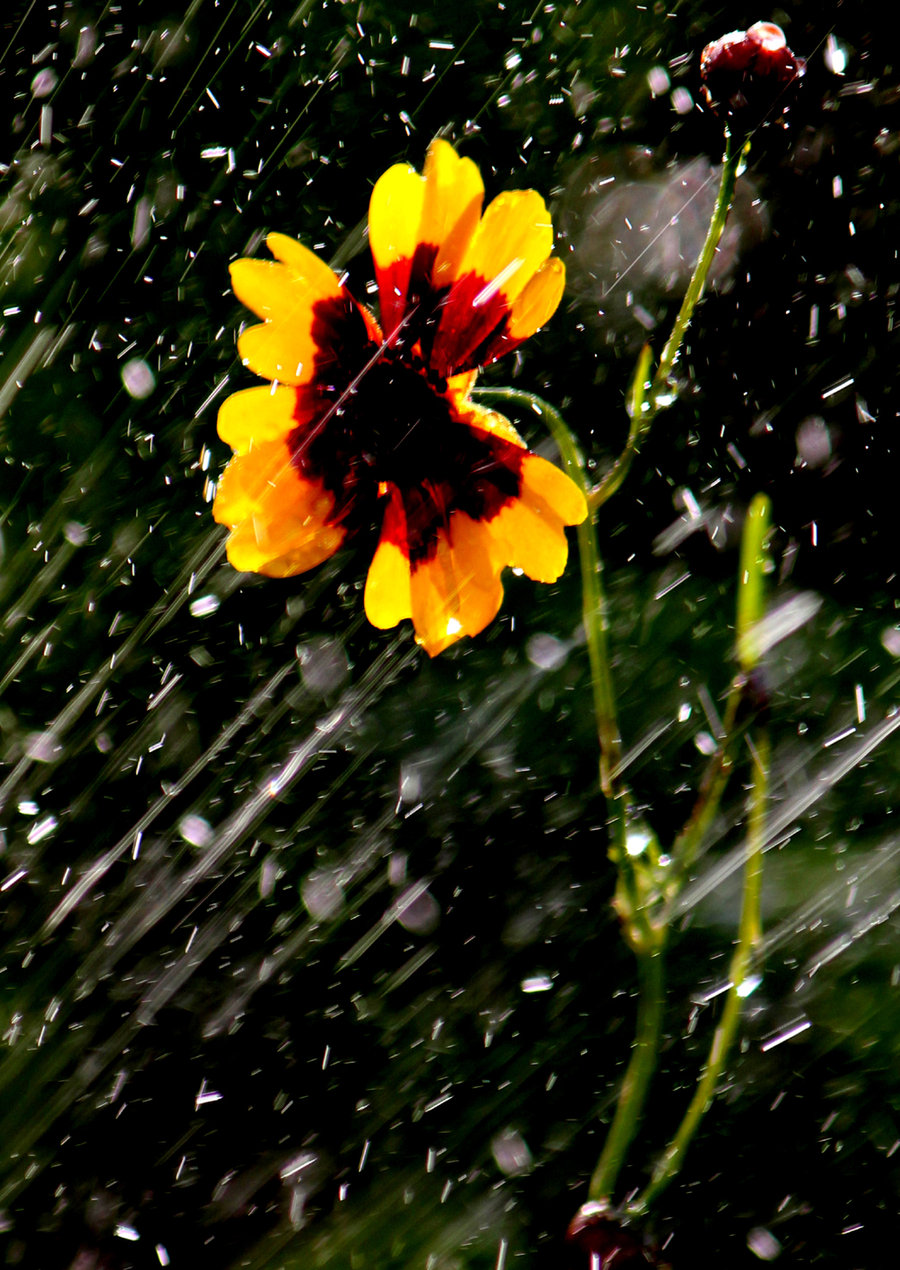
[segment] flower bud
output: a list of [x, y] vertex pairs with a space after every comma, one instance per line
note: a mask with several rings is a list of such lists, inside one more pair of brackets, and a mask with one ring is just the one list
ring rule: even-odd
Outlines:
[[700, 73], [704, 95], [709, 106], [714, 113], [734, 119], [740, 118], [746, 127], [752, 127], [772, 111], [779, 115], [787, 108], [784, 100], [785, 90], [805, 75], [806, 63], [788, 48], [782, 28], [771, 22], [758, 22], [746, 31], [734, 31], [707, 45], [701, 54]]
[[623, 1226], [607, 1201], [600, 1200], [584, 1203], [569, 1225], [566, 1237], [569, 1245], [586, 1256], [585, 1266], [593, 1270], [645, 1270], [658, 1264], [652, 1252], [633, 1230]]

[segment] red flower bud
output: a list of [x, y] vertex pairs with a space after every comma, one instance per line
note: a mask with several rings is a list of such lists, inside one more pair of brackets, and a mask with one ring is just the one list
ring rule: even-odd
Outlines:
[[700, 73], [704, 95], [709, 106], [715, 113], [734, 118], [741, 116], [751, 126], [774, 110], [780, 115], [785, 108], [784, 97], [786, 88], [797, 81], [805, 74], [806, 62], [787, 47], [784, 32], [772, 22], [758, 22], [746, 31], [734, 31], [707, 45], [701, 54]]
[[570, 1245], [585, 1255], [585, 1269], [596, 1270], [644, 1270], [659, 1264], [650, 1250], [633, 1230], [623, 1226], [608, 1203], [604, 1201], [584, 1203], [569, 1225], [566, 1238]]

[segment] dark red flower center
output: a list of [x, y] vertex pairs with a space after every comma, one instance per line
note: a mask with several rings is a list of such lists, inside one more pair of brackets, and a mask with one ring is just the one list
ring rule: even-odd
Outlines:
[[402, 545], [412, 564], [430, 558], [436, 549], [438, 531], [447, 525], [450, 511], [461, 510], [476, 520], [490, 519], [520, 494], [523, 448], [474, 428], [459, 417], [444, 380], [428, 371], [419, 349], [401, 343], [384, 348], [371, 341], [360, 311], [343, 300], [317, 302], [313, 332], [319, 350], [313, 382], [302, 398], [303, 420], [288, 438], [293, 463], [305, 476], [320, 479], [336, 499], [332, 518], [353, 530], [372, 517], [380, 484], [399, 491], [406, 517], [406, 540]]

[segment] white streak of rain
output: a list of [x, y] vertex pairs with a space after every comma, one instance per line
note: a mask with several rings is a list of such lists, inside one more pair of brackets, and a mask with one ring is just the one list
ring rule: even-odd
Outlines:
[[[116, 670], [120, 670], [133, 652], [165, 627], [189, 597], [197, 581], [203, 580], [224, 554], [224, 544], [217, 529], [203, 537], [176, 581], [173, 599], [163, 595], [152, 607], [106, 662], [90, 676], [88, 680], [46, 728], [61, 739], [102, 692]], [[4, 807], [35, 761], [24, 755], [0, 787], [0, 808]]]
[[247, 723], [259, 715], [264, 704], [270, 701], [294, 667], [293, 658], [272, 675], [225, 727], [203, 753], [147, 810], [120, 838], [117, 843], [96, 860], [67, 892], [49, 916], [43, 930], [45, 937], [53, 932], [75, 909], [97, 885], [116, 861], [120, 859], [130, 850], [136, 835], [145, 833], [173, 800], [191, 785], [198, 776], [209, 770], [214, 761], [230, 744]]
[[[778, 843], [785, 831], [808, 811], [840, 781], [854, 770], [900, 728], [900, 711], [897, 711], [869, 730], [847, 754], [840, 757], [806, 782], [804, 787], [773, 811], [767, 823], [765, 849], [769, 850]], [[695, 882], [684, 888], [675, 905], [675, 911], [679, 913], [688, 911], [724, 884], [731, 875], [742, 867], [747, 847], [743, 843]], [[805, 768], [807, 759], [798, 766]]]

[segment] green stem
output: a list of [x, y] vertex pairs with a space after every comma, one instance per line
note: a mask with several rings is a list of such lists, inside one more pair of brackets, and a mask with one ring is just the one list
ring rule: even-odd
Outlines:
[[771, 567], [768, 551], [768, 541], [771, 525], [771, 503], [766, 495], [756, 494], [749, 505], [742, 536], [737, 613], [737, 656], [742, 670], [748, 675], [753, 673], [765, 649], [765, 641], [761, 637], [761, 624], [765, 609], [765, 589], [767, 577]]
[[695, 308], [702, 296], [710, 268], [719, 244], [733, 199], [737, 176], [747, 149], [746, 145], [735, 147], [731, 133], [726, 131], [726, 144], [718, 193], [704, 243], [670, 335], [663, 349], [659, 364], [651, 380], [647, 380], [650, 362], [649, 347], [643, 350], [636, 369], [629, 395], [630, 428], [625, 447], [607, 474], [590, 495], [590, 507], [595, 510], [604, 504], [619, 488], [627, 476], [632, 462], [659, 411], [671, 404], [673, 394], [670, 378]]
[[[618, 780], [618, 770], [621, 759], [621, 741], [617, 721], [615, 697], [608, 652], [608, 613], [602, 582], [602, 562], [599, 552], [593, 513], [577, 527], [582, 587], [583, 622], [590, 666], [593, 704], [600, 754], [600, 785], [605, 796], [612, 802], [619, 803], [624, 792]], [[509, 401], [524, 407], [545, 421], [557, 445], [568, 473], [587, 497], [589, 492], [583, 458], [573, 435], [559, 412], [546, 401], [526, 391], [512, 388], [485, 388], [476, 390], [475, 395]], [[621, 812], [616, 816], [617, 836], [624, 842], [625, 818]]]
[[700, 847], [718, 810], [734, 766], [734, 752], [738, 736], [736, 725], [737, 712], [744, 695], [744, 679], [736, 676], [729, 693], [722, 725], [722, 732], [716, 752], [712, 756], [701, 780], [697, 798], [689, 818], [675, 840], [671, 853], [676, 874], [678, 891], [696, 858]]
[[647, 390], [652, 386], [648, 378], [652, 357], [652, 351], [649, 344], [643, 347], [633, 375], [628, 395], [627, 408], [630, 420], [629, 431], [625, 446], [601, 481], [590, 493], [589, 504], [592, 510], [597, 510], [620, 488], [627, 476], [634, 458], [639, 451], [642, 440], [649, 430], [656, 411], [651, 412], [647, 398]]
[[749, 676], [753, 673], [763, 651], [759, 633], [765, 606], [765, 584], [769, 566], [768, 543], [771, 512], [770, 503], [766, 495], [756, 495], [749, 506], [741, 544], [737, 609], [737, 632], [736, 651], [741, 671], [733, 680], [727, 702], [718, 746], [702, 779], [696, 803], [689, 819], [676, 840], [671, 853], [680, 877], [684, 876], [693, 864], [700, 846], [717, 811], [733, 768], [734, 752], [740, 733], [737, 724], [738, 709], [746, 697]]
[[731, 205], [738, 171], [744, 152], [744, 146], [735, 147], [731, 131], [726, 131], [726, 141], [721, 178], [715, 205], [703, 246], [670, 336], [665, 346], [652, 382], [650, 406], [652, 412], [659, 408], [658, 393], [668, 392], [668, 382], [696, 305], [702, 296], [711, 264], [717, 250]]
[[[599, 783], [604, 796], [613, 803], [622, 795], [619, 771], [621, 760], [621, 740], [617, 722], [615, 700], [608, 653], [608, 611], [602, 581], [602, 566], [597, 545], [594, 515], [590, 511], [588, 517], [577, 529], [582, 589], [583, 618], [590, 668], [594, 711], [599, 747]], [[624, 832], [624, 816], [620, 814], [618, 819]]]
[[760, 729], [753, 748], [755, 773], [751, 790], [742, 907], [737, 943], [729, 970], [729, 986], [721, 1018], [715, 1032], [707, 1061], [688, 1109], [675, 1136], [658, 1163], [648, 1186], [628, 1207], [629, 1215], [643, 1215], [679, 1172], [688, 1148], [704, 1115], [711, 1104], [738, 1027], [744, 998], [752, 991], [753, 983], [749, 976], [759, 947], [761, 927], [760, 908], [766, 809], [768, 794], [769, 744], [767, 731]]
[[[760, 728], [750, 742], [754, 776], [750, 787], [742, 905], [737, 943], [729, 969], [729, 985], [722, 1013], [704, 1068], [686, 1113], [672, 1141], [657, 1164], [648, 1187], [627, 1207], [632, 1216], [644, 1213], [680, 1171], [687, 1150], [713, 1098], [740, 1021], [743, 1000], [753, 988], [750, 971], [761, 941], [761, 890], [770, 754], [767, 730]], [[702, 789], [696, 810], [676, 845], [680, 870], [685, 871], [694, 855], [727, 780], [738, 707], [747, 678], [755, 673], [763, 651], [760, 629], [765, 609], [765, 585], [770, 566], [768, 543], [772, 505], [765, 495], [757, 495], [750, 503], [742, 537], [736, 620], [737, 654], [742, 673], [735, 681], [729, 699], [719, 761], [708, 771], [709, 791], [705, 797]]]
[[590, 1182], [589, 1200], [600, 1200], [611, 1196], [628, 1149], [635, 1136], [658, 1059], [665, 1003], [665, 973], [664, 936], [655, 948], [638, 955], [639, 985], [639, 999], [634, 1046], [619, 1092], [614, 1117], [599, 1160]]

